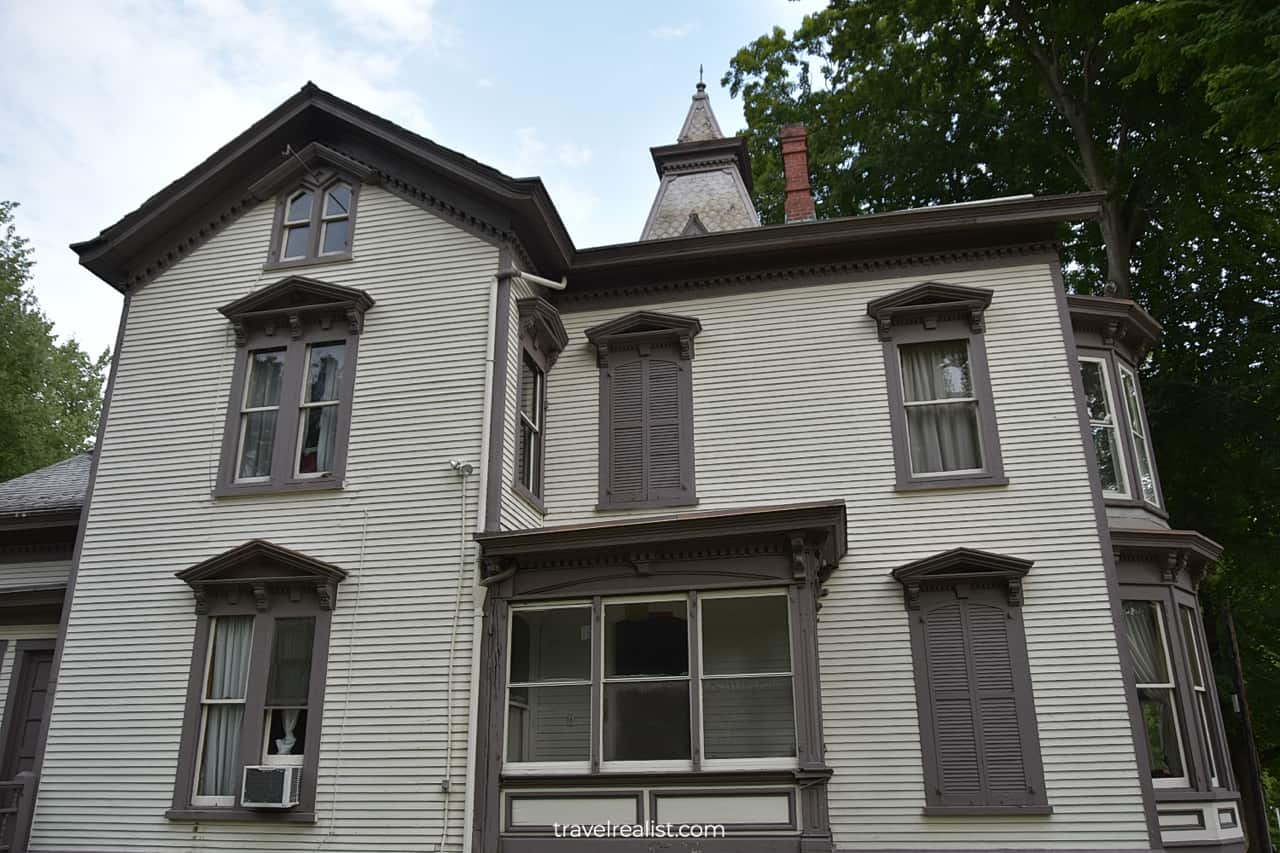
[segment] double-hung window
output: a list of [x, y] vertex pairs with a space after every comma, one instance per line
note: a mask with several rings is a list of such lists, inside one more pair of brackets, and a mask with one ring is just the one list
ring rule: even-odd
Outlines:
[[1200, 727], [1205, 738], [1207, 770], [1211, 786], [1217, 788], [1220, 784], [1220, 763], [1219, 752], [1221, 745], [1216, 736], [1216, 725], [1209, 707], [1211, 696], [1207, 680], [1208, 669], [1195, 613], [1192, 608], [1185, 605], [1178, 605], [1185, 652], [1190, 671], [1193, 702]]
[[1124, 600], [1123, 605], [1124, 622], [1129, 649], [1135, 671], [1135, 679], [1143, 728], [1146, 733], [1154, 785], [1158, 787], [1187, 787], [1189, 780], [1184, 748], [1183, 728], [1178, 709], [1180, 704], [1163, 602], [1148, 600]]
[[1127, 497], [1128, 491], [1123, 448], [1121, 441], [1114, 395], [1107, 360], [1100, 358], [1081, 358], [1079, 362], [1089, 421], [1089, 425], [1098, 465], [1103, 492], [1108, 496]]
[[236, 800], [240, 765], [240, 737], [244, 716], [251, 657], [254, 617], [246, 615], [232, 615], [213, 618], [205, 662], [205, 673], [202, 683], [199, 753], [192, 804], [199, 806], [233, 806]]
[[903, 344], [898, 348], [911, 471], [913, 476], [981, 473], [984, 469], [978, 400], [975, 394], [970, 367], [969, 344], [967, 340]]
[[185, 721], [181, 739], [178, 771], [170, 817], [179, 819], [229, 817], [245, 820], [259, 815], [240, 805], [245, 767], [296, 766], [301, 777], [296, 819], [308, 820], [314, 808], [326, 661], [332, 611], [339, 584], [346, 575], [341, 569], [261, 540], [253, 540], [177, 574], [195, 593], [197, 619]]
[[797, 754], [788, 596], [784, 589], [607, 598], [576, 602], [513, 605], [510, 616], [505, 767], [510, 772], [681, 770], [745, 767], [795, 767]]
[[219, 481], [215, 493], [220, 495], [313, 488], [336, 488], [342, 485], [351, 414], [358, 338], [365, 311], [374, 301], [362, 291], [293, 276], [221, 309], [236, 329], [237, 345]]
[[543, 423], [545, 416], [545, 372], [530, 353], [524, 352], [522, 356], [520, 380], [518, 476], [518, 484], [534, 497], [540, 498], [542, 489], [543, 441]]
[[1005, 484], [996, 416], [985, 347], [985, 313], [994, 294], [987, 290], [927, 281], [868, 302], [867, 314], [875, 320], [883, 349], [897, 489], [907, 490]]
[[1144, 501], [1155, 506], [1159, 505], [1152, 455], [1147, 433], [1145, 417], [1139, 394], [1136, 375], [1132, 369], [1122, 364], [1119, 368], [1122, 391], [1126, 406], [1134, 452], [1138, 484]]

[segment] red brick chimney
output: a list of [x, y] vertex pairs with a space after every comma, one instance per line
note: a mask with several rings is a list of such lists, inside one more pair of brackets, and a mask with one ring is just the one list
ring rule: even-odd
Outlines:
[[785, 222], [790, 223], [816, 220], [815, 205], [810, 186], [807, 150], [807, 133], [804, 123], [791, 123], [783, 126], [780, 133], [785, 181]]

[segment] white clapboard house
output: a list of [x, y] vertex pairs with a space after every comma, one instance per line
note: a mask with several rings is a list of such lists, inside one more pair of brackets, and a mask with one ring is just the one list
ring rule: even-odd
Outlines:
[[[1101, 194], [1013, 198], [829, 220], [815, 219], [803, 128], [783, 128], [787, 223], [760, 224], [745, 141], [722, 133], [700, 84], [675, 142], [651, 149], [661, 183], [638, 242], [577, 249], [540, 179], [510, 177], [309, 85], [98, 236], [73, 246], [84, 266], [126, 297], [96, 452], [0, 487], [0, 787], [5, 844], [15, 851], [350, 851], [777, 853], [934, 849], [1242, 851], [1243, 831], [1196, 594], [1221, 549], [1198, 532], [1169, 529], [1136, 369], [1161, 330], [1133, 301], [1066, 294], [1055, 237], [1062, 225], [1098, 218]], [[723, 838], [562, 838], [563, 824], [723, 825]]]

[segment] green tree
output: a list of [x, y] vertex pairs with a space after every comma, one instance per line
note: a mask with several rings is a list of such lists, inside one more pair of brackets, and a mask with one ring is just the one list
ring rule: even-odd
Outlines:
[[89, 357], [73, 339], [59, 344], [54, 335], [52, 323], [43, 315], [30, 286], [33, 252], [28, 241], [17, 233], [13, 220], [14, 202], [0, 201], [0, 394], [0, 481], [18, 476], [85, 450], [96, 430], [101, 404], [101, 390], [109, 355], [106, 351], [95, 360]]
[[737, 52], [722, 82], [743, 99], [759, 209], [766, 221], [780, 221], [784, 186], [777, 135], [784, 122], [804, 121], [810, 129], [811, 169], [819, 214], [834, 217], [1014, 194], [1105, 191], [1103, 221], [1063, 232], [1068, 285], [1077, 292], [1103, 292], [1106, 284], [1144, 304], [1165, 327], [1162, 341], [1143, 368], [1144, 386], [1172, 525], [1198, 529], [1224, 544], [1228, 555], [1209, 592], [1235, 614], [1260, 751], [1273, 776], [1280, 779], [1280, 585], [1274, 579], [1280, 536], [1280, 233], [1277, 223], [1277, 171], [1270, 166], [1280, 140], [1280, 58], [1275, 5], [1258, 0], [836, 0], [788, 34], [777, 27]]

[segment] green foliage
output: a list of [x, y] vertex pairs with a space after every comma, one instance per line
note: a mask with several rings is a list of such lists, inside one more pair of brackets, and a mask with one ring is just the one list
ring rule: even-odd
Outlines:
[[1172, 524], [1200, 530], [1225, 545], [1228, 556], [1210, 592], [1234, 611], [1260, 750], [1272, 776], [1280, 778], [1280, 588], [1273, 563], [1280, 552], [1280, 238], [1277, 171], [1270, 166], [1280, 141], [1280, 7], [1262, 0], [833, 0], [829, 7], [807, 17], [793, 35], [776, 28], [740, 50], [722, 82], [743, 99], [758, 205], [766, 221], [781, 221], [783, 182], [777, 138], [782, 123], [804, 121], [810, 129], [811, 169], [820, 216], [834, 217], [1014, 194], [1105, 191], [1104, 220], [1063, 233], [1068, 283], [1077, 292], [1101, 292], [1108, 281], [1146, 306], [1164, 326], [1163, 339], [1143, 369], [1144, 387]]
[[101, 404], [101, 390], [109, 353], [92, 360], [74, 340], [58, 344], [50, 321], [44, 316], [29, 285], [33, 265], [32, 250], [27, 240], [16, 233], [12, 212], [17, 204], [0, 200], [0, 318], [0, 481], [15, 477], [83, 451], [96, 430]]

